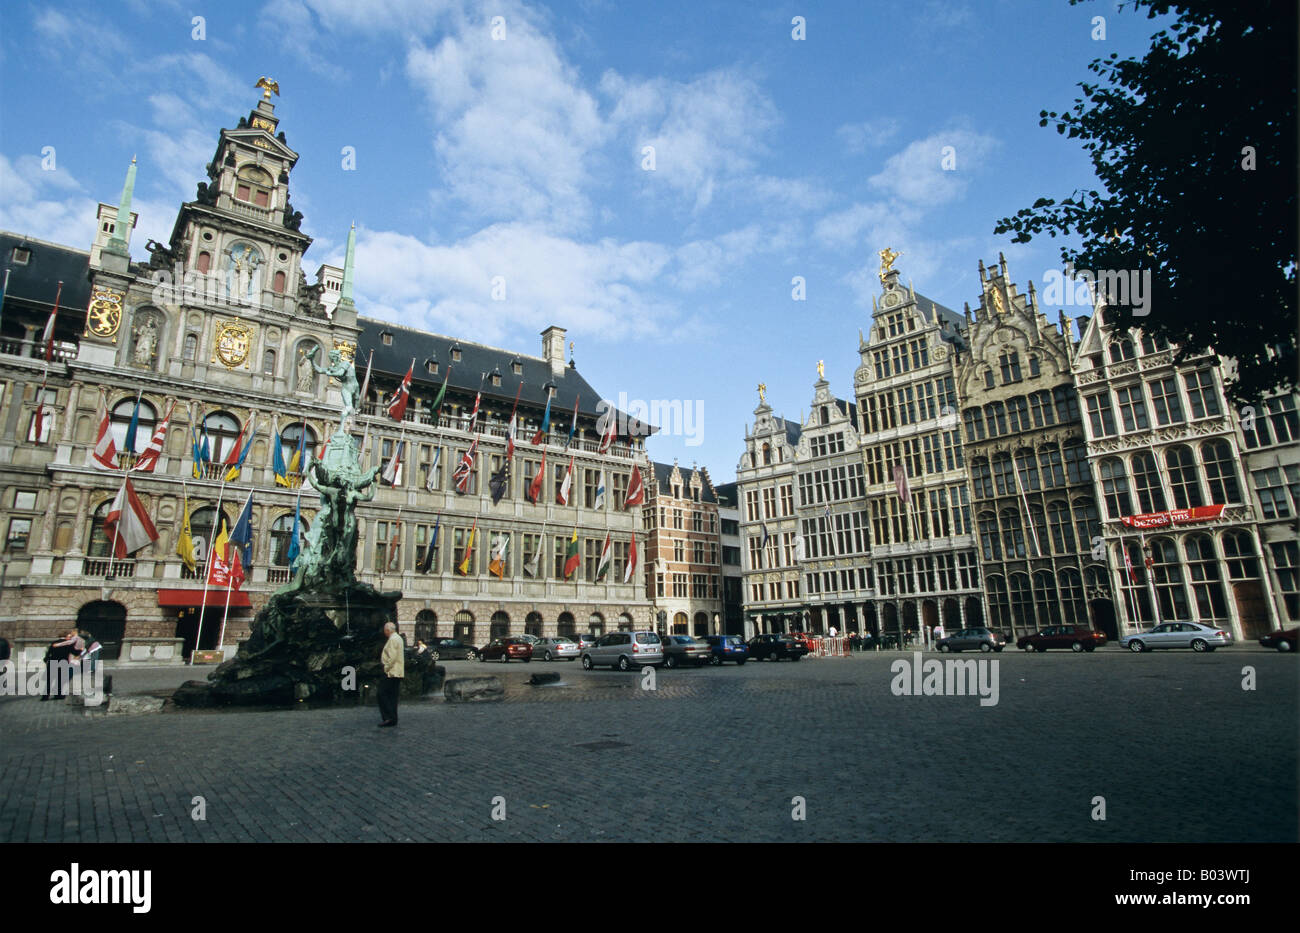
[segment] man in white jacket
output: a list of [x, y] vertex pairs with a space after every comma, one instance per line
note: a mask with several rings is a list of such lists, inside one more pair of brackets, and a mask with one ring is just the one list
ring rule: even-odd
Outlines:
[[390, 727], [397, 725], [397, 712], [400, 689], [404, 675], [404, 661], [405, 643], [403, 638], [398, 634], [394, 623], [388, 621], [383, 628], [386, 639], [381, 658], [384, 672], [384, 676], [378, 688], [377, 700], [381, 717], [380, 727]]

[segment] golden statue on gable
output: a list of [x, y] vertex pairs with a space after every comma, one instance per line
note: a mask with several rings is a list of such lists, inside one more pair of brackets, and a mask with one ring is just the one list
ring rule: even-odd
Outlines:
[[893, 271], [892, 266], [896, 259], [901, 256], [901, 252], [886, 247], [878, 252], [881, 259], [881, 264], [879, 276], [882, 283], [889, 272]]

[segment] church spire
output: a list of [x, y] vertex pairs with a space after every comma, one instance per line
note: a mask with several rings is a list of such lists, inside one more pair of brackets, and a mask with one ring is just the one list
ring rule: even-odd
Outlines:
[[355, 231], [355, 222], [353, 222], [348, 235], [343, 276], [340, 292], [339, 306], [353, 306], [353, 286], [355, 243], [356, 236]]
[[105, 248], [109, 251], [129, 256], [128, 238], [131, 227], [131, 210], [134, 187], [137, 169], [136, 157], [134, 155], [127, 172], [118, 209], [114, 226], [114, 233]]

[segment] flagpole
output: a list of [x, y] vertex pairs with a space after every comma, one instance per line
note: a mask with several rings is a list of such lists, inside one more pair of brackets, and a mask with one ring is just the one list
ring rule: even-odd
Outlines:
[[[217, 650], [221, 650], [224, 642], [224, 631], [226, 626], [233, 587], [233, 583], [232, 576], [228, 574], [227, 581], [227, 597], [221, 625], [219, 632]], [[250, 533], [251, 531], [251, 497], [254, 487], [250, 485], [249, 496], [249, 501]], [[252, 568], [241, 568], [241, 573], [249, 570]], [[227, 552], [229, 555], [229, 543], [227, 546]]]
[[[1124, 588], [1128, 591], [1129, 600], [1131, 611], [1131, 622], [1132, 626], [1135, 631], [1140, 630], [1141, 621], [1139, 617], [1135, 591], [1136, 589], [1136, 583], [1130, 572], [1130, 585]], [[1120, 537], [1120, 542], [1121, 554], [1124, 558], [1127, 565], [1128, 561], [1124, 538]]]
[[[1041, 545], [1033, 519], [1026, 492], [1019, 476], [1018, 466], [1013, 455], [1011, 464], [1022, 506], [1024, 510], [1025, 520], [1030, 528], [1035, 546], [1035, 557], [1043, 557]], [[1030, 457], [1034, 456], [1031, 450]]]
[[[109, 542], [110, 560], [106, 580], [113, 580], [113, 571], [115, 558], [116, 544], [120, 537], [120, 532], [121, 518], [115, 525], [113, 539]], [[122, 498], [124, 508], [126, 504], [124, 493], [128, 477], [124, 471], [123, 476], [123, 482], [118, 495]]]
[[206, 598], [209, 588], [214, 541], [219, 523], [225, 521], [221, 510], [224, 496], [225, 472], [221, 473], [221, 483], [217, 502], [215, 519], [213, 528], [209, 536], [211, 540], [205, 543], [206, 549], [205, 559], [204, 580], [194, 651], [191, 655], [189, 665], [193, 666], [195, 653], [199, 650], [204, 615], [206, 610]]

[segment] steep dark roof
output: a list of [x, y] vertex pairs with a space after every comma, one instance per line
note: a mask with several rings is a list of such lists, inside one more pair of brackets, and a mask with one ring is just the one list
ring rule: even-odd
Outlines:
[[[551, 402], [552, 420], [567, 423], [577, 399], [580, 417], [598, 419], [605, 409], [597, 407], [602, 397], [575, 368], [566, 365], [558, 375], [553, 374], [550, 363], [541, 358], [457, 338], [430, 333], [400, 325], [358, 316], [358, 323], [362, 329], [355, 358], [359, 378], [363, 378], [370, 353], [374, 349], [372, 381], [377, 374], [390, 377], [386, 382], [396, 382], [404, 376], [414, 356], [413, 391], [425, 396], [435, 395], [450, 370], [448, 393], [458, 392], [472, 396], [481, 389], [485, 403], [512, 404], [522, 378], [519, 407], [539, 417], [546, 404], [545, 385], [555, 385], [555, 394]], [[426, 368], [427, 359], [439, 363], [438, 375], [431, 375]], [[392, 345], [385, 345], [381, 337], [385, 331], [393, 335]], [[501, 386], [494, 386], [490, 377], [495, 372], [501, 375]], [[453, 348], [461, 350], [461, 359], [454, 363], [451, 353]], [[512, 366], [517, 361], [522, 367], [522, 375], [515, 375]]]
[[738, 507], [738, 483], [734, 481], [724, 484], [720, 484], [715, 487], [715, 492], [720, 506], [732, 508]]
[[852, 402], [839, 398], [835, 398], [835, 403], [841, 413], [847, 415], [851, 422], [856, 425], [857, 421], [856, 416], [856, 404]]
[[[5, 291], [5, 310], [12, 312], [20, 301], [47, 316], [55, 301], [59, 281], [64, 282], [59, 300], [60, 313], [56, 323], [56, 337], [61, 340], [76, 340], [84, 325], [84, 316], [90, 298], [89, 252], [58, 245], [8, 232], [0, 232], [0, 282], [4, 277], [4, 269], [9, 271], [8, 285]], [[30, 250], [30, 260], [24, 266], [14, 262], [14, 247]]]
[[927, 321], [934, 322], [938, 318], [939, 323], [948, 322], [961, 331], [965, 326], [965, 320], [964, 316], [940, 304], [917, 292], [916, 297], [917, 306], [921, 310]]
[[[670, 490], [672, 485], [671, 478], [675, 465], [681, 474], [683, 498], [688, 498], [693, 471], [690, 467], [684, 468], [674, 464], [655, 461], [650, 461], [655, 475], [657, 488]], [[717, 503], [717, 499], [711, 483], [703, 473], [701, 473], [701, 502]]]
[[797, 446], [800, 438], [802, 430], [801, 426], [798, 422], [794, 422], [775, 416], [774, 421], [778, 422], [784, 429], [786, 434], [787, 442], [791, 447]]

